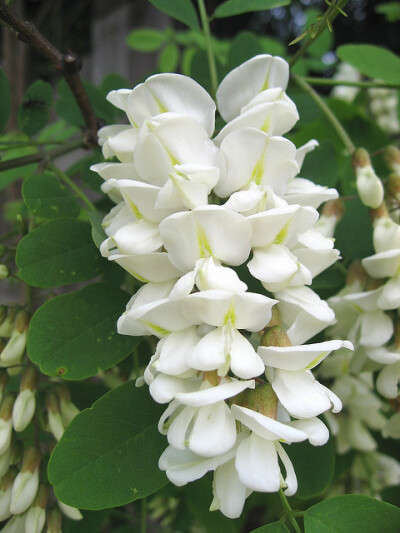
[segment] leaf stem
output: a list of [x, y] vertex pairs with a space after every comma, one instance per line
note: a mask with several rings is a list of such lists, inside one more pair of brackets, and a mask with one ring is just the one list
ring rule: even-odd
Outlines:
[[290, 505], [288, 500], [281, 489], [279, 491], [279, 496], [286, 515], [291, 523], [296, 533], [302, 533], [301, 530], [300, 526], [299, 526], [295, 517], [295, 514], [292, 509]]
[[304, 77], [303, 79], [308, 83], [312, 85], [325, 86], [346, 86], [364, 88], [385, 88], [400, 89], [400, 84], [392, 84], [373, 81], [355, 81], [337, 80], [324, 78], [312, 77]]
[[54, 172], [58, 177], [68, 185], [83, 202], [87, 207], [89, 211], [97, 211], [97, 210], [93, 203], [89, 199], [83, 191], [73, 182], [69, 176], [52, 163], [50, 162], [47, 166], [50, 170]]
[[198, 6], [201, 20], [202, 24], [203, 33], [205, 40], [207, 54], [210, 74], [211, 86], [211, 90], [212, 96], [215, 100], [215, 97], [218, 85], [218, 78], [216, 65], [215, 58], [212, 46], [210, 28], [209, 23], [209, 19], [206, 10], [204, 0], [198, 0]]
[[312, 37], [309, 37], [308, 39], [296, 53], [292, 57], [289, 62], [291, 68], [297, 61], [297, 60], [301, 58], [307, 50], [317, 39], [325, 29], [327, 26], [331, 27], [331, 24], [347, 4], [348, 0], [339, 0], [337, 4], [332, 2], [329, 6], [322, 19], [318, 25], [316, 34]]
[[355, 146], [347, 133], [337, 118], [328, 106], [316, 91], [306, 82], [304, 78], [292, 73], [292, 78], [314, 101], [322, 111], [331, 124], [342, 141], [347, 150], [351, 155], [355, 150]]
[[35, 163], [47, 158], [51, 160], [56, 158], [62, 155], [73, 151], [77, 149], [85, 146], [85, 142], [83, 138], [79, 138], [70, 141], [61, 146], [55, 148], [48, 151], [43, 152], [39, 152], [18, 158], [7, 160], [0, 162], [0, 172], [11, 169], [30, 164]]

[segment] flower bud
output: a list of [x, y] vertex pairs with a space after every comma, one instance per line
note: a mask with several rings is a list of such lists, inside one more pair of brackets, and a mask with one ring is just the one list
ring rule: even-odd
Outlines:
[[47, 514], [47, 526], [46, 533], [61, 533], [62, 523], [62, 516], [60, 512], [57, 508], [52, 508]]
[[24, 371], [21, 379], [20, 392], [17, 397], [13, 409], [13, 423], [15, 431], [23, 431], [28, 425], [32, 419], [34, 414], [36, 405], [35, 396], [36, 385], [38, 380], [39, 375], [37, 371], [34, 367], [30, 367]]
[[[9, 376], [6, 370], [0, 368], [0, 405], [2, 401], [4, 394], [9, 378]], [[0, 349], [0, 354], [1, 352], [1, 347]]]
[[48, 416], [48, 421], [50, 429], [56, 439], [60, 440], [64, 432], [65, 428], [64, 424], [62, 420], [59, 401], [57, 395], [53, 393], [48, 393], [46, 397], [46, 405]]
[[79, 509], [70, 506], [58, 500], [58, 504], [60, 508], [64, 515], [73, 520], [81, 520], [83, 517]]
[[18, 514], [22, 513], [30, 507], [37, 493], [39, 482], [39, 467], [41, 459], [41, 455], [38, 449], [34, 447], [30, 447], [25, 450], [21, 470], [17, 476], [13, 485], [10, 509], [12, 514]]
[[0, 280], [9, 278], [10, 272], [8, 268], [5, 264], [0, 264]]
[[389, 194], [398, 202], [400, 202], [400, 170], [398, 174], [390, 174], [388, 180], [388, 186]]
[[13, 365], [17, 365], [21, 362], [25, 349], [27, 332], [30, 316], [25, 310], [20, 310], [15, 317], [14, 329], [12, 333], [11, 337], [1, 355], [0, 362], [0, 366], [5, 367]]
[[11, 501], [12, 489], [14, 481], [18, 473], [17, 468], [11, 467], [7, 472], [1, 479], [0, 484], [0, 521], [5, 520], [11, 516], [10, 505]]
[[14, 394], [8, 394], [4, 399], [0, 411], [0, 455], [6, 452], [6, 451], [10, 446], [12, 434], [12, 412], [15, 399]]
[[1, 531], [1, 533], [22, 533], [26, 530], [24, 528], [25, 526], [26, 514], [22, 514], [22, 515], [13, 516], [7, 523]]
[[47, 501], [49, 488], [44, 485], [40, 485], [38, 492], [32, 505], [27, 513], [25, 525], [25, 533], [41, 533], [45, 524], [46, 518], [46, 513], [45, 509]]
[[368, 207], [377, 208], [382, 203], [384, 195], [384, 191], [382, 182], [375, 173], [370, 160], [368, 152], [364, 148], [359, 148], [353, 153], [352, 161], [356, 176], [356, 182], [358, 193], [362, 202]]
[[395, 173], [400, 175], [400, 149], [395, 146], [391, 145], [386, 148], [383, 155], [386, 163], [389, 169]]
[[55, 391], [59, 399], [60, 405], [61, 415], [64, 426], [67, 427], [76, 415], [81, 411], [75, 406], [71, 400], [70, 392], [68, 388], [65, 384], [59, 384], [55, 387]]
[[266, 383], [260, 383], [256, 385], [255, 389], [247, 389], [232, 399], [232, 404], [240, 405], [240, 406], [248, 408], [263, 415], [276, 420], [277, 415], [278, 399], [271, 385]]
[[277, 346], [284, 347], [293, 346], [286, 332], [281, 326], [277, 325], [272, 327], [266, 328], [261, 338], [260, 346]]
[[14, 322], [16, 314], [18, 309], [14, 307], [7, 308], [6, 306], [2, 305], [0, 308], [0, 336], [10, 337], [13, 331], [14, 327]]

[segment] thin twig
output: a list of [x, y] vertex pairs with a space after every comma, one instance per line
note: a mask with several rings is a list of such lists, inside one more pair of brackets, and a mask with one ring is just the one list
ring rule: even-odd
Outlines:
[[325, 78], [311, 77], [304, 77], [304, 80], [308, 83], [312, 85], [331, 86], [346, 86], [362, 88], [375, 88], [400, 89], [400, 84], [392, 84], [380, 82], [372, 81], [350, 81], [330, 79]]
[[23, 21], [8, 6], [4, 0], [0, 0], [0, 18], [12, 29], [16, 32], [19, 39], [28, 44], [39, 54], [45, 58], [58, 70], [62, 73], [66, 81], [70, 87], [76, 101], [82, 113], [86, 126], [86, 133], [85, 140], [88, 147], [93, 147], [97, 145], [97, 139], [98, 121], [82, 82], [78, 73], [81, 68], [81, 62], [79, 58], [71, 52], [63, 54], [43, 36], [33, 24], [27, 21]]
[[340, 122], [328, 106], [323, 100], [317, 92], [306, 82], [304, 78], [292, 73], [292, 78], [314, 101], [322, 111], [331, 124], [342, 141], [347, 150], [351, 154], [355, 151], [355, 147], [352, 141]]
[[[85, 141], [80, 138], [73, 140], [66, 144], [55, 148], [48, 151], [40, 151], [36, 153], [21, 157], [15, 158], [0, 162], [0, 172], [11, 169], [38, 162], [44, 159], [54, 159], [64, 154], [75, 150], [79, 148], [83, 148], [85, 145]], [[0, 177], [0, 184], [1, 182], [1, 175]]]
[[335, 19], [348, 2], [348, 0], [339, 0], [338, 4], [334, 4], [330, 5], [324, 17], [321, 21], [318, 26], [317, 33], [313, 37], [309, 37], [308, 39], [296, 53], [292, 57], [289, 61], [290, 68], [303, 56], [306, 51], [317, 39], [329, 24], [330, 25]]

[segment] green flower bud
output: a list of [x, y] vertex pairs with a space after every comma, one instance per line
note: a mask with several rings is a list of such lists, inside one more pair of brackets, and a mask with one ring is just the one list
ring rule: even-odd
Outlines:
[[281, 326], [278, 325], [266, 328], [261, 338], [260, 346], [277, 346], [284, 347], [293, 346], [286, 332]]

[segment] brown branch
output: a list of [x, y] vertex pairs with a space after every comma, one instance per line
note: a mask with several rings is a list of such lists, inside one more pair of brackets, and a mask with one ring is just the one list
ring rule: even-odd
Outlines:
[[92, 147], [97, 146], [97, 137], [98, 121], [85, 89], [78, 73], [81, 68], [81, 62], [77, 55], [70, 52], [64, 55], [46, 39], [32, 23], [22, 20], [9, 8], [4, 0], [0, 0], [0, 18], [5, 22], [16, 32], [19, 39], [28, 44], [39, 54], [45, 58], [58, 70], [62, 73], [71, 90], [83, 116], [86, 126], [86, 130], [85, 141], [88, 147]]
[[[68, 143], [62, 145], [46, 152], [42, 151], [24, 156], [3, 161], [0, 161], [0, 172], [42, 161], [44, 159], [54, 159], [64, 154], [85, 146], [85, 142], [82, 138], [72, 140]], [[1, 175], [0, 177], [0, 184], [1, 182]]]

